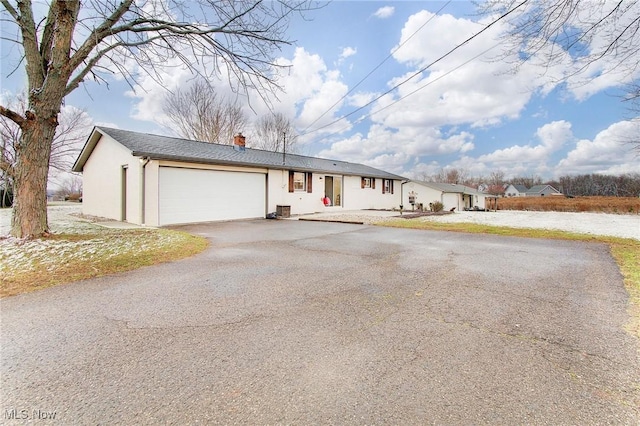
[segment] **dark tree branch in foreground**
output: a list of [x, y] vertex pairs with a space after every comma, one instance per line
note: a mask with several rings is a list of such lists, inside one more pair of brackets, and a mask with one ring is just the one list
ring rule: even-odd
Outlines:
[[122, 0], [118, 2], [103, 0], [50, 0], [46, 11], [39, 3], [36, 8], [30, 0], [0, 0], [1, 38], [14, 41], [22, 53], [28, 86], [27, 107], [19, 112], [0, 105], [0, 114], [15, 123], [21, 130], [20, 142], [16, 146], [16, 166], [14, 172], [15, 200], [11, 234], [22, 239], [47, 234], [46, 186], [52, 147], [58, 124], [58, 116], [64, 97], [76, 89], [89, 77], [99, 82], [106, 82], [114, 74], [121, 76], [134, 88], [137, 72], [143, 72], [160, 82], [163, 68], [176, 61], [196, 73], [212, 78], [225, 78], [235, 91], [254, 89], [264, 98], [279, 89], [275, 69], [280, 67], [276, 60], [282, 46], [291, 42], [285, 36], [291, 15], [313, 9], [317, 3], [304, 0], [284, 1], [235, 0], [231, 1], [201, 0], [182, 1]]

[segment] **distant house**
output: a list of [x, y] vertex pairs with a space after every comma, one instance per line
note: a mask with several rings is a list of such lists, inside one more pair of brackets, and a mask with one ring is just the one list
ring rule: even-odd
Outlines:
[[526, 191], [526, 196], [541, 196], [558, 195], [562, 195], [560, 192], [550, 185], [536, 185]]
[[236, 136], [233, 146], [223, 145], [95, 126], [73, 167], [73, 171], [83, 173], [83, 214], [154, 226], [237, 219], [262, 218], [273, 212], [296, 215], [332, 210], [385, 209], [398, 208], [402, 201], [402, 184], [407, 179], [366, 165], [348, 162], [245, 148], [245, 138], [241, 135]]
[[505, 197], [515, 197], [526, 196], [527, 190], [526, 186], [522, 185], [517, 185], [509, 184], [505, 190], [505, 194], [504, 192]]
[[528, 189], [523, 185], [517, 185], [509, 184], [505, 190], [505, 197], [513, 197], [536, 196], [562, 195], [560, 192], [550, 185], [536, 185], [529, 189]]
[[465, 210], [473, 210], [477, 209], [482, 210], [493, 208], [493, 203], [497, 198], [497, 196], [481, 192], [473, 188], [457, 184], [428, 182], [410, 181], [403, 185], [403, 206], [406, 211], [412, 208], [409, 197], [412, 196], [416, 204], [422, 204], [425, 209], [428, 209], [429, 204], [435, 202], [441, 202], [444, 206], [444, 210], [449, 210], [454, 209], [458, 211]]

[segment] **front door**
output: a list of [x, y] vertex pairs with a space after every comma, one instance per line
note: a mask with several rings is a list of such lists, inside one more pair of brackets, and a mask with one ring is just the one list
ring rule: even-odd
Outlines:
[[329, 198], [332, 206], [342, 206], [342, 176], [325, 176], [325, 196]]

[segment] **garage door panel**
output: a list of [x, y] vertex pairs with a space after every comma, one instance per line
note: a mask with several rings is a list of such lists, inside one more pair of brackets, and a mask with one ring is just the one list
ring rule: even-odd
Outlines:
[[159, 173], [159, 207], [160, 225], [253, 218], [264, 217], [266, 190], [265, 175], [260, 173], [235, 172], [167, 167], [161, 167]]

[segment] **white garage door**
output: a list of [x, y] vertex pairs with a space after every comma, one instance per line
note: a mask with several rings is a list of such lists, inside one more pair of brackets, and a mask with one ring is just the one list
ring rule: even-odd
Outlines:
[[266, 175], [261, 173], [247, 173], [168, 167], [159, 167], [159, 224], [163, 225], [263, 217], [265, 213]]

